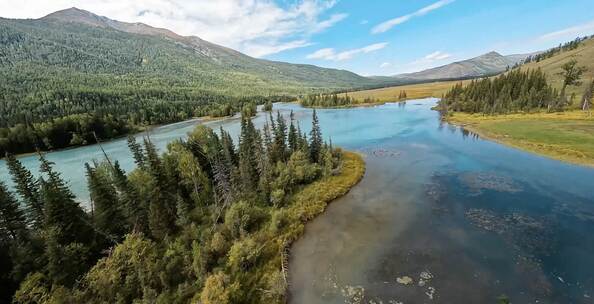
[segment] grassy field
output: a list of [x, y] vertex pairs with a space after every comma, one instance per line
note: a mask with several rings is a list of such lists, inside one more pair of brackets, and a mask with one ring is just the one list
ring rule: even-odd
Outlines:
[[[414, 99], [432, 97], [441, 97], [451, 86], [460, 81], [446, 81], [442, 82], [437, 82], [390, 87], [377, 89], [345, 93], [357, 100], [362, 100], [366, 98], [377, 100], [384, 102], [391, 102], [398, 101], [398, 96], [401, 91], [405, 91], [407, 95], [407, 99]], [[345, 94], [341, 94], [343, 97]]]
[[507, 115], [487, 116], [480, 114], [474, 114], [456, 113], [447, 120], [453, 123], [464, 126], [469, 130], [489, 139], [524, 150], [552, 158], [572, 163], [590, 166], [594, 166], [594, 119], [581, 111], [569, 111], [560, 113], [511, 114]]

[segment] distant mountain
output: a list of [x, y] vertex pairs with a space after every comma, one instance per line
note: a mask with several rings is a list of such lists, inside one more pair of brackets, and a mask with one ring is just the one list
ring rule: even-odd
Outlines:
[[129, 23], [117, 21], [75, 8], [71, 8], [53, 13], [40, 19], [18, 20], [0, 18], [0, 74], [10, 78], [37, 77], [39, 81], [51, 81], [51, 86], [81, 86], [98, 90], [106, 86], [145, 86], [149, 89], [185, 88], [189, 90], [202, 90], [220, 94], [244, 95], [298, 94], [325, 89], [346, 89], [377, 85], [378, 81], [344, 70], [330, 69], [309, 65], [284, 63], [254, 58], [231, 49], [214, 44], [193, 36], [182, 36], [166, 29], [156, 28], [140, 23]]
[[498, 53], [493, 51], [471, 59], [451, 63], [446, 65], [417, 72], [397, 75], [391, 78], [405, 82], [413, 82], [435, 80], [443, 80], [456, 79], [473, 78], [497, 74], [502, 72], [527, 58], [531, 54], [521, 54], [504, 56]]

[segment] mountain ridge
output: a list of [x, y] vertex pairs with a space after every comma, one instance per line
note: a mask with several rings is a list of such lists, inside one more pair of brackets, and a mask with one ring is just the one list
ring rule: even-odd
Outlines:
[[489, 52], [469, 59], [454, 62], [440, 66], [416, 72], [400, 74], [388, 77], [395, 79], [414, 81], [443, 80], [457, 79], [474, 78], [494, 75], [503, 72], [508, 68], [520, 63], [532, 54], [516, 54], [504, 56], [494, 50]]

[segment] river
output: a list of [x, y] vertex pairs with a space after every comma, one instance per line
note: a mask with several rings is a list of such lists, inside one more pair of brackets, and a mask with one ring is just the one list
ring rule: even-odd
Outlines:
[[[498, 297], [505, 295], [514, 303], [592, 303], [594, 295], [594, 221], [594, 170], [537, 156], [482, 139], [457, 127], [440, 121], [438, 113], [429, 109], [436, 103], [435, 98], [364, 108], [318, 110], [324, 138], [331, 138], [334, 145], [364, 153], [367, 164], [366, 176], [350, 193], [332, 203], [325, 212], [307, 225], [304, 236], [291, 248], [290, 271], [290, 303], [497, 303]], [[47, 153], [83, 204], [88, 201], [83, 163], [103, 157], [98, 145]], [[200, 121], [187, 121], [151, 130], [151, 139], [162, 151], [168, 142], [185, 136]], [[127, 171], [135, 167], [124, 138], [102, 144], [110, 158], [118, 160]], [[274, 104], [284, 115], [293, 110], [304, 131], [308, 131], [311, 123], [311, 111], [294, 104]], [[216, 129], [222, 126], [236, 138], [240, 129], [237, 118], [205, 123]], [[21, 158], [26, 167], [36, 170], [38, 163], [34, 155]], [[9, 183], [5, 165], [0, 161], [0, 179]], [[262, 126], [265, 115], [260, 114], [254, 119], [256, 126]]]

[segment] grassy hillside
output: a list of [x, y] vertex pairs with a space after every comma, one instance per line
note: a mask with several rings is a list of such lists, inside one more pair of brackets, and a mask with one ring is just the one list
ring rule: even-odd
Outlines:
[[578, 87], [574, 86], [567, 87], [567, 94], [575, 93], [579, 100], [583, 93], [588, 82], [594, 78], [594, 39], [590, 37], [590, 39], [583, 41], [580, 46], [576, 49], [559, 53], [552, 57], [538, 62], [533, 62], [520, 66], [522, 70], [539, 68], [547, 74], [549, 82], [556, 88], [561, 88], [563, 80], [560, 74], [562, 65], [573, 59], [577, 60], [579, 66], [585, 66], [587, 70], [582, 77], [582, 85]]
[[[578, 66], [585, 66], [587, 70], [582, 77], [582, 82], [581, 86], [571, 86], [567, 88], [568, 97], [571, 93], [576, 93], [576, 106], [580, 99], [586, 86], [589, 81], [594, 78], [594, 39], [591, 38], [584, 41], [577, 49], [569, 51], [562, 52], [550, 58], [537, 62], [533, 62], [520, 66], [522, 70], [539, 68], [547, 74], [547, 78], [554, 88], [560, 89], [562, 85], [561, 66], [572, 59], [578, 60]], [[348, 93], [352, 97], [359, 99], [371, 98], [383, 101], [396, 101], [400, 91], [406, 91], [408, 98], [439, 97], [455, 84], [460, 82], [459, 80], [451, 81], [433, 82], [410, 85], [404, 85], [377, 89], [357, 91]], [[466, 83], [470, 80], [465, 80], [461, 83]]]

